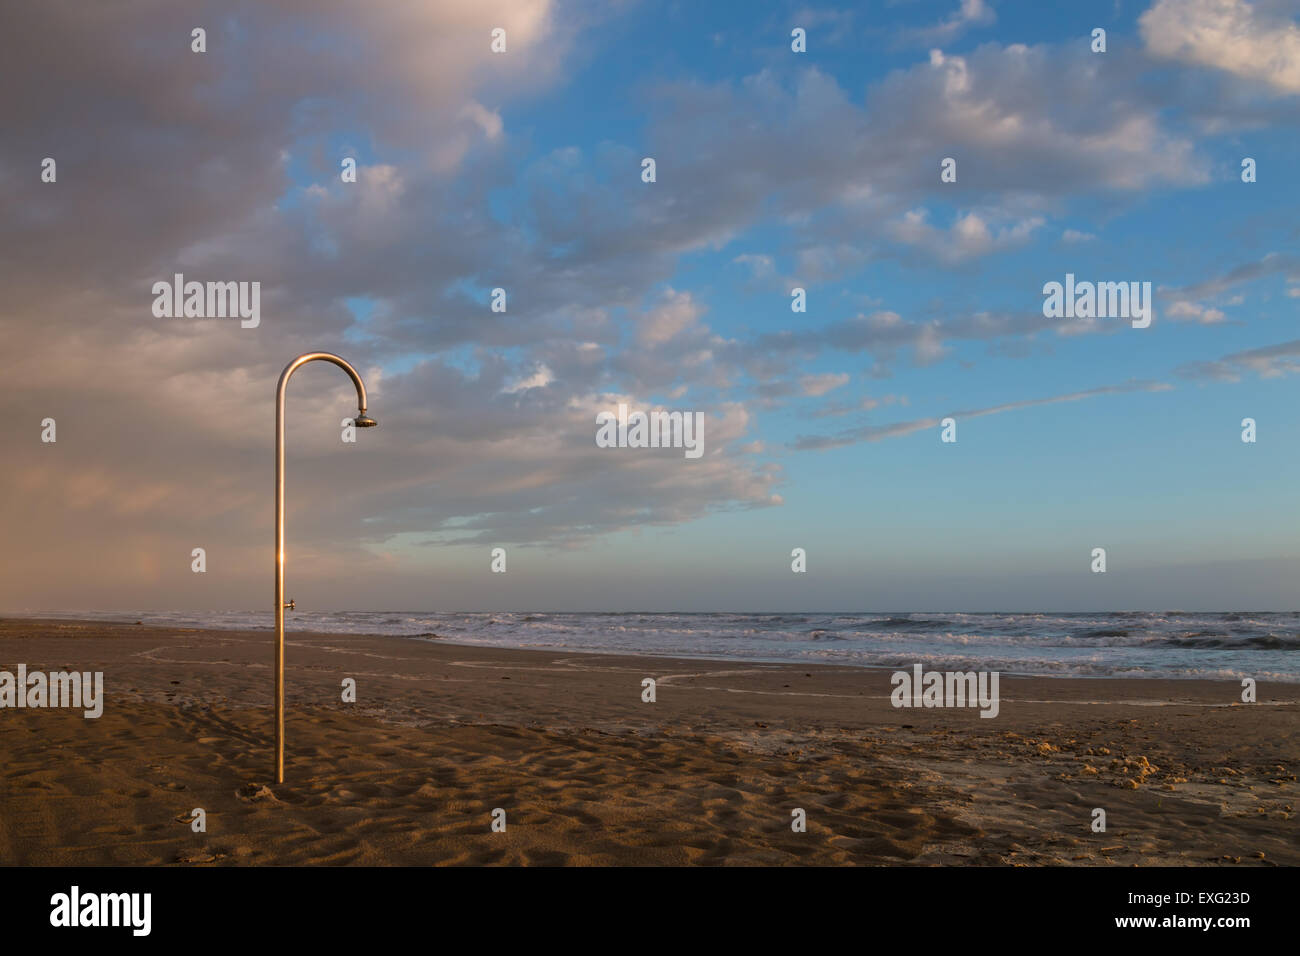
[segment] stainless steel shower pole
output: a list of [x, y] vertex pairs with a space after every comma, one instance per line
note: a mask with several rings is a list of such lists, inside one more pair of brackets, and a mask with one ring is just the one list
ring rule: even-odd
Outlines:
[[364, 385], [358, 373], [347, 361], [336, 355], [324, 352], [311, 352], [299, 356], [285, 367], [278, 381], [276, 410], [275, 573], [274, 606], [276, 637], [275, 668], [275, 703], [276, 741], [275, 783], [282, 783], [284, 779], [284, 609], [284, 569], [285, 565], [284, 526], [285, 405], [287, 384], [293, 372], [305, 364], [317, 360], [327, 361], [339, 366], [350, 376], [356, 388], [359, 412], [355, 421], [356, 427], [372, 427], [378, 423], [367, 416], [367, 398]]

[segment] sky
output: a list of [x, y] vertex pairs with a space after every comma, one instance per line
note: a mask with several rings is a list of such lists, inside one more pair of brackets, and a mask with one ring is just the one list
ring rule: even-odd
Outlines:
[[[323, 362], [300, 369], [288, 390], [287, 593], [304, 610], [824, 611], [911, 610], [1287, 610], [1295, 608], [1300, 346], [1300, 3], [1277, 0], [1154, 0], [1065, 4], [990, 0], [880, 0], [851, 4], [524, 0], [169, 2], [48, 2], [11, 9], [0, 73], [0, 400], [0, 525], [5, 531], [0, 611], [260, 609], [273, 601], [274, 390], [281, 368], [303, 351], [336, 351], [362, 371], [378, 427], [341, 440], [355, 397], [345, 374]], [[703, 456], [672, 448], [598, 447], [596, 416], [619, 407], [703, 415]], [[155, 316], [153, 284], [179, 273], [189, 281], [260, 282], [260, 320]], [[1078, 281], [1151, 283], [1152, 322], [1044, 315], [1045, 284]], [[505, 549], [506, 573], [492, 572], [492, 549]]]

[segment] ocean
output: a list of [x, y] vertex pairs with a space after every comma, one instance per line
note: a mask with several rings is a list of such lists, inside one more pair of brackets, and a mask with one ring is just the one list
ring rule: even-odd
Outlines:
[[[1243, 678], [1300, 683], [1300, 612], [917, 613], [785, 614], [704, 613], [341, 612], [287, 612], [287, 630], [389, 635], [414, 640], [437, 640], [468, 645], [724, 659], [902, 668], [921, 663], [929, 669], [988, 669], [1014, 674], [1126, 678]], [[273, 628], [271, 612], [110, 612], [78, 611], [43, 616], [224, 629]]]

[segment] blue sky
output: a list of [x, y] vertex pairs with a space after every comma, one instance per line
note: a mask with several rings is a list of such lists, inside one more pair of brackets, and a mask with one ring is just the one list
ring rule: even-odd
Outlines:
[[[26, 28], [68, 59], [0, 152], [2, 181], [21, 184], [28, 232], [7, 235], [10, 326], [43, 323], [16, 401], [28, 417], [62, 406], [69, 422], [56, 460], [24, 435], [11, 468], [32, 506], [10, 518], [43, 542], [0, 596], [7, 607], [260, 607], [267, 435], [234, 428], [240, 408], [266, 406], [278, 367], [301, 350], [331, 348], [364, 367], [382, 428], [340, 448], [332, 421], [347, 411], [343, 382], [312, 370], [291, 403], [290, 532], [303, 605], [358, 607], [344, 586], [366, 575], [365, 607], [592, 610], [1028, 610], [1289, 608], [1297, 560], [1290, 486], [1300, 440], [1295, 319], [1299, 298], [1300, 26], [1295, 3], [1197, 0], [1076, 4], [952, 0], [857, 4], [447, 2], [410, 7], [380, 2], [364, 24], [346, 4], [197, 5], [181, 14], [150, 3], [96, 40], [65, 8], [28, 13]], [[254, 333], [210, 322], [149, 323], [139, 288], [181, 269], [197, 278], [261, 279], [266, 322]], [[705, 458], [594, 446], [594, 413], [618, 404], [705, 413]], [[1069, 273], [1081, 280], [1151, 282], [1154, 322], [1044, 318], [1042, 286]], [[58, 185], [35, 182], [27, 169], [43, 155], [66, 155]], [[107, 369], [146, 368], [109, 384], [77, 371], [103, 352]], [[193, 23], [214, 23], [205, 54], [175, 48]], [[201, 580], [187, 571], [191, 541], [220, 556]], [[75, 123], [57, 107], [73, 98], [91, 106]], [[939, 419], [956, 416], [958, 441], [941, 443]], [[490, 574], [488, 553], [508, 550], [508, 573]], [[341, 158], [357, 158], [358, 182], [339, 181]], [[507, 52], [488, 50], [492, 27], [506, 27]], [[793, 547], [807, 549], [808, 573], [790, 572]], [[507, 290], [506, 314], [489, 311], [491, 288]], [[90, 557], [109, 547], [134, 555], [121, 564]], [[1094, 547], [1107, 549], [1107, 574], [1089, 570]], [[792, 287], [807, 289], [807, 312], [790, 311]], [[1258, 441], [1241, 442], [1241, 419], [1257, 420]], [[944, 157], [957, 160], [957, 182], [939, 181]], [[1242, 158], [1256, 160], [1257, 182], [1241, 181]], [[791, 51], [793, 28], [806, 30], [807, 53]], [[645, 156], [657, 161], [656, 182], [640, 181]], [[51, 584], [73, 569], [79, 592]], [[148, 408], [148, 430], [122, 430]]]

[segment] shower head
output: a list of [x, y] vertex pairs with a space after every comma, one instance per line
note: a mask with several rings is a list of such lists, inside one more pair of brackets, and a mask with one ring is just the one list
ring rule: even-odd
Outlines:
[[362, 428], [376, 427], [378, 423], [374, 419], [369, 417], [364, 411], [360, 411], [354, 420], [355, 427]]

